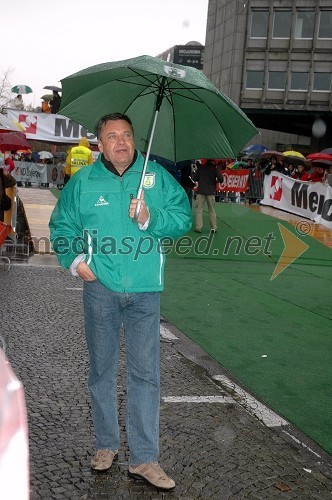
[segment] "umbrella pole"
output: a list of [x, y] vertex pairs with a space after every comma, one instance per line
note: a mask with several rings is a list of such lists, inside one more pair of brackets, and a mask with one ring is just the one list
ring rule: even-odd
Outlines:
[[154, 118], [151, 132], [150, 136], [146, 155], [142, 172], [141, 176], [140, 183], [137, 195], [137, 199], [141, 199], [142, 195], [144, 179], [147, 166], [149, 159], [151, 147], [157, 120], [159, 111], [156, 111], [155, 114]]
[[[155, 129], [158, 115], [158, 112], [160, 111], [156, 110], [154, 118], [152, 128], [150, 136], [146, 155], [143, 167], [139, 186], [137, 194], [137, 198], [138, 200], [142, 199], [143, 187], [143, 186], [145, 175], [146, 170], [149, 159], [152, 142]], [[141, 206], [140, 200], [137, 204], [137, 205], [135, 213], [134, 218], [137, 222], [139, 214]]]
[[[165, 87], [166, 79], [167, 78], [163, 77], [161, 83], [161, 84], [157, 98], [155, 115], [153, 121], [151, 132], [150, 136], [146, 155], [142, 171], [139, 188], [138, 187], [137, 199], [142, 199], [143, 186], [145, 175], [146, 170], [149, 159], [153, 138], [157, 121], [158, 115], [164, 95], [164, 91]], [[134, 219], [137, 221], [140, 210], [141, 205], [138, 201], [137, 207], [135, 213]]]

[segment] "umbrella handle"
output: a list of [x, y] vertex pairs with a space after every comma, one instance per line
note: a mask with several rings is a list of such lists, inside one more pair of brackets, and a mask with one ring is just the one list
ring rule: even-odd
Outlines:
[[[137, 204], [134, 216], [134, 220], [137, 221], [138, 219], [139, 214], [141, 207], [141, 203], [140, 200]], [[138, 188], [137, 199], [139, 200], [141, 199], [143, 190], [141, 183], [139, 189]], [[143, 179], [145, 178], [143, 177], [142, 177]], [[144, 168], [143, 169], [144, 171]]]

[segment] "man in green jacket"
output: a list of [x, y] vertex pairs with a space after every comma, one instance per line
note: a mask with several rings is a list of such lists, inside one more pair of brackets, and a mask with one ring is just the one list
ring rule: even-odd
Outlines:
[[143, 156], [135, 149], [132, 123], [126, 115], [115, 113], [101, 118], [97, 126], [98, 145], [101, 154], [95, 163], [77, 172], [64, 188], [50, 219], [51, 240], [61, 265], [82, 278], [84, 286], [83, 298], [86, 336], [90, 359], [89, 386], [92, 404], [92, 412], [96, 438], [96, 451], [90, 466], [99, 471], [108, 469], [118, 454], [119, 434], [117, 403], [117, 384], [120, 330], [124, 327], [127, 361], [127, 386], [126, 429], [130, 452], [129, 475], [136, 478], [142, 478], [160, 489], [171, 490], [176, 485], [158, 465], [159, 443], [160, 366], [159, 353], [160, 293], [163, 289], [165, 256], [162, 250], [162, 238], [178, 238], [191, 228], [191, 211], [186, 193], [179, 184], [163, 167], [149, 161], [144, 179], [144, 198], [138, 201], [136, 197], [144, 162]]

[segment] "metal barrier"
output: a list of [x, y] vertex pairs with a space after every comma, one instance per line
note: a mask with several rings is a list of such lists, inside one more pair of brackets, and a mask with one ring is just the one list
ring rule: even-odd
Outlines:
[[263, 189], [264, 181], [264, 174], [258, 169], [254, 168], [249, 170], [250, 172], [248, 184], [248, 188], [245, 196], [245, 200], [249, 203], [256, 203], [264, 197]]

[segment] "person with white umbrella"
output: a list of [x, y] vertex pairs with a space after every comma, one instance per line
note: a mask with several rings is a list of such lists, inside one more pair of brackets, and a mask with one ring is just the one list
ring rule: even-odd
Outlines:
[[24, 104], [23, 99], [21, 94], [18, 94], [10, 103], [10, 107], [14, 109], [21, 110], [25, 109], [24, 108]]
[[17, 85], [11, 88], [11, 92], [12, 92], [17, 94], [17, 96], [11, 101], [10, 106], [15, 109], [22, 110], [24, 109], [24, 106], [22, 94], [28, 94], [33, 92], [32, 88], [27, 85], [20, 84], [22, 85]]

